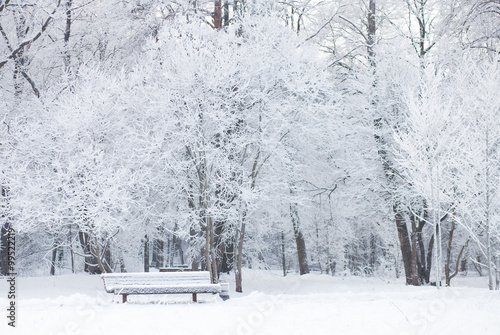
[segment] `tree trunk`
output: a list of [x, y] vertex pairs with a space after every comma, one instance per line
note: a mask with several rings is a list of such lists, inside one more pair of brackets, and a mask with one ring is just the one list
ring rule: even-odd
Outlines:
[[426, 282], [429, 283], [430, 281], [430, 277], [432, 262], [432, 256], [434, 245], [434, 240], [435, 234], [433, 234], [429, 242], [427, 254], [426, 277]]
[[405, 272], [406, 280], [406, 284], [411, 285], [413, 276], [412, 271], [412, 258], [413, 254], [406, 222], [400, 210], [398, 205], [394, 205], [393, 208], [395, 214], [395, 218], [398, 234]]
[[245, 234], [246, 224], [245, 219], [246, 221], [246, 210], [244, 210], [241, 226], [239, 231], [237, 230], [235, 238], [235, 243], [237, 246], [237, 254], [235, 258], [236, 263], [235, 268], [235, 278], [236, 292], [242, 292], [242, 256], [243, 246]]
[[98, 272], [96, 266], [97, 268], [97, 263], [95, 260], [91, 250], [91, 243], [89, 234], [85, 232], [80, 230], [78, 234], [81, 247], [83, 251], [85, 264], [84, 265], [84, 271], [91, 274], [95, 274]]
[[147, 234], [146, 234], [144, 238], [144, 260], [144, 272], [149, 272], [149, 262], [150, 264], [149, 255], [149, 238]]
[[190, 252], [191, 270], [194, 271], [198, 271], [199, 269], [197, 251], [198, 253], [196, 242], [197, 233], [193, 226], [191, 224], [190, 231]]
[[157, 268], [163, 267], [165, 265], [164, 262], [164, 251], [165, 253], [164, 247], [165, 243], [163, 239], [159, 238], [161, 239], [155, 239], [154, 248], [156, 256], [154, 260], [155, 264], [156, 264]]
[[376, 37], [376, 16], [375, 18], [376, 10], [376, 0], [370, 0], [369, 2], [367, 20], [367, 52], [371, 68], [375, 70], [375, 55], [374, 48]]
[[286, 267], [286, 263], [285, 244], [285, 238], [283, 230], [281, 233], [281, 260], [283, 272], [283, 276], [284, 278], [287, 274]]
[[210, 249], [211, 267], [210, 271], [212, 276], [212, 283], [217, 283], [218, 281], [218, 277], [217, 270], [218, 266], [217, 264], [218, 260], [216, 256], [216, 249], [214, 235], [213, 221], [212, 217], [209, 217], [209, 220], [210, 224], [208, 225], [210, 229], [210, 233], [209, 246]]
[[486, 134], [486, 154], [485, 152], [486, 160], [485, 164], [486, 190], [486, 207], [485, 214], [486, 236], [486, 256], [487, 260], [488, 280], [488, 287], [490, 291], [494, 289], [493, 283], [492, 254], [491, 246], [490, 215], [490, 205], [491, 207], [490, 198], [490, 182], [491, 184], [490, 176], [489, 161], [490, 161], [489, 138], [489, 132], [487, 129]]
[[53, 276], [55, 275], [56, 265], [57, 256], [58, 248], [56, 241], [54, 241], [52, 252], [51, 263], [50, 271], [50, 275]]
[[451, 225], [449, 233], [447, 249], [445, 265], [445, 276], [446, 286], [450, 286], [451, 278], [450, 268], [451, 256], [451, 252], [453, 237], [454, 232], [455, 228], [455, 221], [453, 217], [452, 220]]
[[73, 246], [72, 226], [70, 223], [69, 228], [69, 245], [70, 249], [71, 265], [72, 273], [75, 273], [74, 253]]
[[300, 221], [298, 213], [298, 207], [296, 203], [290, 203], [290, 214], [297, 248], [297, 252], [299, 267], [299, 271], [300, 275], [303, 275], [309, 273], [309, 271], [305, 241], [301, 230], [299, 225]]
[[7, 275], [10, 271], [9, 272], [8, 255], [8, 245], [9, 243], [8, 239], [9, 231], [11, 227], [11, 223], [7, 213], [8, 211], [8, 190], [5, 186], [1, 186], [1, 196], [2, 214], [1, 218], [3, 222], [1, 226], [0, 233], [0, 275]]
[[11, 226], [10, 222], [8, 221], [2, 225], [0, 235], [1, 233], [1, 240], [0, 244], [1, 248], [0, 250], [1, 262], [1, 275], [5, 275], [5, 276], [9, 273], [8, 258], [8, 232]]
[[169, 265], [170, 267], [174, 266], [178, 239], [176, 233], [176, 224], [174, 227], [174, 232], [172, 238], [172, 240], [169, 245], [170, 246], [169, 255], [170, 255], [169, 260]]
[[495, 267], [495, 290], [499, 290], [500, 288], [500, 278], [499, 269], [500, 263], [495, 255], [494, 259]]
[[127, 271], [125, 264], [125, 262], [123, 258], [123, 254], [120, 254], [119, 260], [120, 266], [120, 272], [122, 273], [126, 273]]
[[66, 22], [64, 34], [64, 43], [65, 47], [64, 56], [64, 68], [69, 84], [70, 91], [73, 91], [73, 78], [71, 66], [71, 59], [69, 43], [70, 38], [71, 34], [72, 16], [72, 0], [66, 0]]
[[418, 286], [420, 285], [419, 277], [418, 277], [417, 244], [417, 227], [416, 222], [417, 218], [413, 213], [411, 216], [411, 227], [412, 225], [411, 242], [412, 253], [411, 260], [411, 285]]
[[427, 261], [425, 251], [425, 247], [423, 239], [423, 229], [425, 225], [425, 218], [426, 214], [424, 213], [424, 220], [419, 220], [419, 224], [417, 228], [416, 236], [417, 240], [418, 256], [419, 254], [418, 261], [418, 273], [419, 279], [421, 284], [425, 283], [429, 284], [429, 277], [427, 273], [427, 266], [426, 268]]
[[215, 0], [214, 3], [214, 11], [213, 15], [214, 27], [216, 29], [220, 29], [222, 25], [222, 7], [221, 0]]
[[226, 0], [224, 2], [223, 10], [224, 8], [223, 15], [223, 26], [228, 26], [229, 24], [229, 2], [230, 1]]
[[454, 273], [446, 277], [446, 286], [448, 286], [449, 287], [451, 283], [451, 279], [457, 275], [459, 271], [459, 264], [461, 263], [461, 259], [464, 251], [468, 244], [470, 239], [470, 236], [462, 247], [457, 257], [455, 265], [455, 269]]

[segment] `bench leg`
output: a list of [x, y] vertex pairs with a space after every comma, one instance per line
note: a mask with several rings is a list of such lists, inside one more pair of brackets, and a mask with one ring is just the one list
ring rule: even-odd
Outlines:
[[192, 293], [192, 296], [193, 302], [197, 302], [197, 294], [196, 293]]
[[127, 294], [122, 294], [122, 302], [125, 303], [127, 302]]

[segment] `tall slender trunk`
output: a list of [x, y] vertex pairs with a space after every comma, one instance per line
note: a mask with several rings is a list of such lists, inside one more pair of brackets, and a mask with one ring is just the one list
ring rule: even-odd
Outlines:
[[73, 76], [71, 66], [71, 57], [69, 43], [70, 38], [71, 34], [72, 16], [72, 0], [67, 0], [65, 5], [66, 9], [66, 22], [64, 34], [64, 44], [65, 48], [64, 53], [64, 70], [66, 74], [69, 84], [70, 90], [73, 91]]
[[1, 186], [1, 205], [2, 213], [1, 218], [3, 222], [0, 229], [0, 275], [6, 275], [9, 273], [8, 258], [8, 233], [11, 226], [11, 221], [8, 214], [9, 199], [8, 198], [8, 190], [6, 186]]
[[375, 53], [374, 48], [376, 37], [376, 0], [370, 0], [369, 2], [367, 20], [367, 52], [371, 68], [375, 70]]
[[71, 265], [72, 273], [75, 273], [75, 271], [74, 254], [73, 243], [72, 226], [70, 223], [69, 228], [69, 233], [68, 240], [70, 249]]
[[494, 290], [493, 281], [492, 263], [491, 248], [490, 225], [489, 210], [486, 210], [486, 253], [487, 259], [488, 281], [488, 286], [489, 290]]
[[[236, 255], [234, 255], [235, 267], [235, 272], [236, 292], [242, 292], [242, 272], [243, 252], [243, 248], [245, 236], [247, 216], [248, 213], [246, 205], [240, 197], [240, 210], [244, 206], [240, 220], [241, 222], [239, 229], [236, 229], [235, 238], [234, 242], [235, 246]], [[252, 192], [255, 188], [258, 174], [259, 174], [259, 167], [258, 165], [260, 160], [261, 154], [259, 149], [254, 159], [252, 167], [250, 189]], [[263, 116], [259, 115], [259, 123], [262, 122], [262, 117]], [[242, 180], [240, 180], [240, 187], [243, 185]], [[260, 125], [259, 128], [260, 131]]]
[[195, 271], [199, 271], [198, 257], [197, 253], [198, 251], [196, 243], [197, 237], [197, 233], [194, 227], [192, 226], [191, 226], [189, 232], [190, 230], [190, 252], [191, 270]]
[[411, 216], [411, 224], [412, 228], [411, 239], [412, 254], [411, 259], [411, 284], [415, 286], [419, 286], [420, 284], [418, 273], [418, 265], [417, 242], [417, 226], [416, 222], [417, 218], [413, 213]]
[[246, 225], [246, 218], [247, 212], [246, 207], [242, 214], [240, 229], [236, 229], [235, 241], [236, 249], [237, 253], [235, 259], [235, 278], [236, 292], [242, 292], [242, 271], [243, 251], [243, 247], [245, 235]]
[[490, 193], [490, 171], [489, 164], [490, 160], [489, 135], [489, 126], [486, 130], [486, 134], [485, 163], [486, 200], [485, 220], [486, 230], [486, 255], [487, 259], [488, 279], [488, 287], [490, 290], [494, 290], [493, 280], [492, 263], [492, 259], [490, 223], [490, 208], [491, 204]]
[[495, 266], [495, 290], [500, 290], [500, 277], [499, 270], [500, 262], [498, 261], [498, 257], [495, 256], [493, 262], [494, 260]]
[[[161, 237], [154, 240], [154, 246], [153, 251], [154, 249], [154, 255], [153, 260], [158, 268], [163, 267], [165, 264], [164, 259], [165, 247], [165, 243], [163, 238], [164, 234], [161, 234]], [[161, 232], [163, 232], [163, 229], [160, 229]]]
[[426, 276], [426, 282], [430, 282], [430, 276], [432, 264], [432, 259], [433, 255], [434, 245], [435, 234], [433, 234], [430, 239], [427, 251], [427, 257]]
[[286, 263], [285, 244], [285, 236], [283, 230], [280, 235], [281, 239], [281, 260], [283, 273], [283, 277], [285, 277], [287, 274], [286, 267]]
[[447, 249], [446, 253], [445, 270], [445, 274], [446, 286], [450, 286], [451, 278], [450, 261], [451, 263], [451, 253], [453, 237], [455, 229], [455, 220], [453, 216], [449, 233]]
[[290, 214], [297, 248], [297, 252], [299, 267], [299, 271], [300, 275], [303, 275], [309, 273], [309, 269], [307, 257], [306, 246], [305, 242], [304, 237], [300, 228], [300, 221], [298, 213], [298, 205], [292, 202], [290, 205]]
[[55, 276], [56, 264], [58, 249], [58, 245], [56, 241], [54, 240], [52, 252], [51, 263], [50, 271], [50, 275]]
[[210, 243], [209, 247], [210, 247], [211, 266], [212, 282], [217, 284], [218, 280], [218, 271], [217, 273], [218, 264], [217, 266], [218, 260], [216, 256], [216, 249], [214, 235], [214, 234], [213, 220], [211, 216], [209, 219], [210, 225], [209, 224], [210, 230]]
[[427, 260], [425, 251], [425, 247], [423, 237], [423, 229], [426, 223], [427, 211], [423, 211], [423, 219], [419, 219], [419, 222], [416, 233], [418, 253], [418, 274], [420, 283], [429, 283], [429, 279], [427, 273]]
[[169, 266], [174, 266], [175, 258], [175, 257], [177, 253], [177, 246], [178, 242], [177, 233], [177, 224], [174, 224], [173, 234], [172, 236], [172, 240], [169, 244]]
[[8, 258], [8, 234], [10, 227], [11, 229], [11, 224], [9, 220], [6, 220], [2, 226], [0, 230], [0, 245], [1, 249], [0, 250], [0, 274], [2, 275], [6, 275], [9, 273]]
[[149, 272], [149, 266], [150, 262], [149, 257], [149, 236], [146, 234], [144, 238], [144, 249], [143, 251], [144, 255], [143, 261], [144, 259], [144, 272]]

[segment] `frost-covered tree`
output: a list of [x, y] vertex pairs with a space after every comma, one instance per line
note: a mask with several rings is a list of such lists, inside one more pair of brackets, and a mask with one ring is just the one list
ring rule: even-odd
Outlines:
[[496, 93], [496, 86], [500, 77], [500, 72], [497, 60], [479, 62], [467, 59], [462, 61], [463, 69], [456, 74], [461, 83], [458, 89], [461, 96], [462, 108], [463, 127], [466, 131], [467, 139], [462, 149], [466, 158], [466, 162], [460, 170], [464, 192], [467, 197], [462, 210], [470, 221], [466, 226], [486, 260], [486, 264], [480, 264], [487, 268], [489, 280], [488, 284], [490, 289], [498, 288], [493, 277], [498, 270], [498, 190], [497, 185], [500, 177], [499, 164], [499, 144], [500, 139], [498, 135], [500, 106]]

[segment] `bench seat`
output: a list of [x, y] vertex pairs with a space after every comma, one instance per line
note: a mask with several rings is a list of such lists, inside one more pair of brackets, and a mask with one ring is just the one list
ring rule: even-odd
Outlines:
[[191, 293], [193, 297], [193, 301], [197, 301], [197, 293], [219, 293], [222, 299], [225, 300], [229, 298], [228, 288], [228, 284], [211, 284], [209, 271], [197, 271], [195, 272], [185, 272], [137, 273], [122, 273], [104, 274], [100, 276], [103, 279], [106, 292], [122, 295], [124, 303], [127, 301], [127, 296], [133, 294], [180, 294]]
[[114, 286], [114, 294], [171, 294], [194, 293], [221, 293], [221, 286], [218, 284], [212, 284], [203, 286], [196, 284], [184, 284], [182, 285], [161, 286], [159, 285], [141, 285], [119, 286]]

